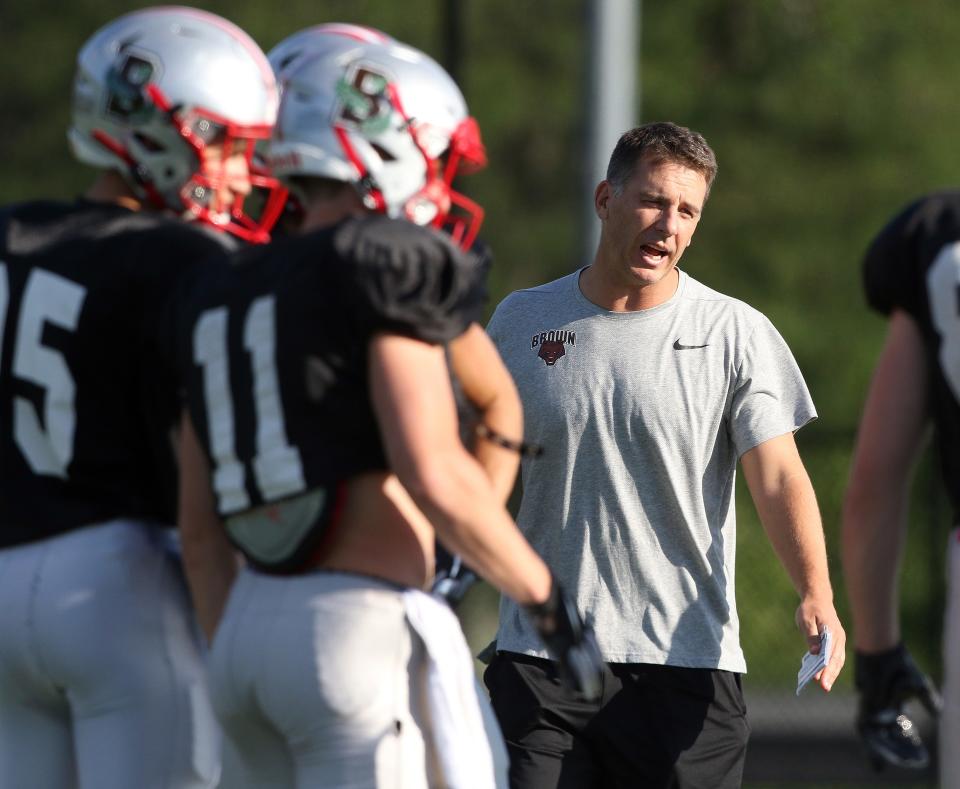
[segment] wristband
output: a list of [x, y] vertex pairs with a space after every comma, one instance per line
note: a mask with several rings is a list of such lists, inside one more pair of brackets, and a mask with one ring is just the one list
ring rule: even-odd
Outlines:
[[541, 456], [544, 451], [540, 445], [529, 443], [522, 441], [515, 441], [504, 436], [483, 423], [478, 423], [475, 430], [478, 436], [503, 448], [516, 452], [522, 456], [537, 457]]

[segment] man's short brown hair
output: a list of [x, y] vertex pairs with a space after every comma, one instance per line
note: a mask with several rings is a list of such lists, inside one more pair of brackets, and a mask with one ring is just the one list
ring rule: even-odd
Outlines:
[[620, 137], [609, 161], [606, 177], [615, 194], [621, 194], [639, 161], [645, 157], [655, 163], [673, 163], [681, 165], [701, 174], [706, 182], [708, 196], [717, 172], [717, 164], [715, 154], [700, 133], [670, 122], [652, 122], [629, 130]]

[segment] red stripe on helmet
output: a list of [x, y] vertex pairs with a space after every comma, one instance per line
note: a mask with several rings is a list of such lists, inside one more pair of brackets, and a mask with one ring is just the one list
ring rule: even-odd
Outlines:
[[359, 41], [367, 43], [384, 43], [390, 40], [390, 36], [378, 30], [373, 28], [345, 23], [327, 23], [312, 28], [310, 32], [340, 35]]

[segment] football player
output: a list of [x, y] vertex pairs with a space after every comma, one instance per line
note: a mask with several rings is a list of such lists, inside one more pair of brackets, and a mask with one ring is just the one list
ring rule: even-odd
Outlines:
[[[474, 322], [464, 333], [446, 345], [462, 440], [481, 464], [502, 500], [506, 502], [513, 490], [522, 453], [538, 453], [540, 449], [510, 440], [507, 436], [521, 436], [523, 431], [522, 407], [512, 379], [480, 325]], [[282, 87], [284, 76], [296, 70], [305, 58], [313, 56], [316, 50], [328, 53], [332, 48], [355, 49], [355, 42], [382, 43], [392, 40], [386, 33], [372, 28], [342, 23], [327, 23], [305, 29], [289, 36], [272, 49], [268, 55]], [[449, 553], [438, 540], [435, 546], [436, 570], [431, 589], [455, 608], [478, 578], [458, 555]], [[484, 147], [480, 144], [475, 146], [459, 166], [459, 172], [477, 171], [487, 163]], [[475, 258], [485, 273], [491, 262], [489, 252], [483, 244], [474, 240]], [[285, 230], [296, 232], [300, 217], [295, 197], [290, 203]], [[470, 235], [474, 239], [484, 212], [479, 205], [470, 201], [471, 226]], [[428, 212], [415, 221], [441, 224], [448, 220], [444, 213]], [[358, 173], [345, 170], [339, 174], [346, 179], [359, 178]], [[455, 235], [463, 234], [466, 223], [451, 226]], [[465, 202], [466, 196], [456, 195]]]
[[[275, 79], [266, 57], [246, 34], [227, 20], [203, 11], [173, 6], [137, 10], [102, 27], [78, 52], [69, 140], [76, 158], [100, 171], [85, 195], [73, 202], [39, 201], [8, 206], [0, 217], [0, 600], [0, 787], [178, 788], [214, 786], [219, 776], [219, 732], [210, 708], [196, 627], [176, 550], [174, 450], [169, 434], [178, 421], [180, 399], [162, 360], [173, 342], [163, 331], [172, 296], [204, 259], [223, 252], [230, 239], [263, 241], [283, 195], [253, 164], [254, 143], [269, 136], [279, 102]], [[246, 198], [260, 186], [266, 191], [265, 211], [258, 219], [243, 209]]]
[[[864, 262], [864, 283], [869, 306], [888, 317], [887, 337], [873, 374], [859, 428], [844, 507], [843, 564], [854, 623], [856, 655], [855, 678], [860, 697], [857, 727], [874, 764], [926, 768], [930, 756], [904, 703], [914, 697], [939, 719], [940, 786], [960, 788], [960, 585], [960, 469], [960, 317], [957, 295], [960, 278], [960, 191], [926, 195], [900, 211], [873, 240]], [[916, 665], [902, 640], [899, 618], [898, 575], [907, 522], [913, 468], [932, 426], [943, 480], [952, 506], [953, 525], [946, 550], [948, 585], [944, 637], [942, 702], [931, 680]]]
[[[425, 54], [374, 31], [346, 29], [314, 33], [307, 53], [278, 64], [284, 96], [268, 159], [301, 204], [300, 234], [240, 254], [231, 268], [217, 271], [195, 290], [179, 340], [189, 408], [181, 432], [181, 527], [185, 564], [201, 623], [212, 640], [210, 675], [215, 710], [258, 786], [503, 786], [504, 774], [495, 775], [475, 690], [472, 663], [457, 622], [447, 607], [421, 592], [433, 573], [434, 530], [488, 580], [524, 605], [572, 678], [590, 696], [598, 690], [599, 664], [590, 631], [511, 521], [492, 482], [460, 440], [444, 348], [476, 322], [483, 299], [483, 268], [470, 250], [480, 221], [479, 206], [452, 188], [455, 175], [483, 161], [479, 131], [451, 77]], [[247, 559], [238, 574], [224, 533]]]

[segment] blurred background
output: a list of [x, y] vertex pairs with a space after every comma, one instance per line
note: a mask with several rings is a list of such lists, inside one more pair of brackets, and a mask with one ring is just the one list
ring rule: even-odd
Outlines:
[[[860, 258], [870, 238], [897, 208], [924, 192], [960, 183], [960, 85], [960, 6], [950, 0], [844, 0], [651, 0], [633, 7], [637, 51], [626, 67], [634, 84], [631, 115], [638, 121], [671, 120], [701, 131], [717, 153], [720, 170], [694, 243], [683, 259], [686, 270], [706, 284], [750, 303], [768, 315], [791, 345], [812, 391], [821, 418], [798, 434], [798, 442], [820, 498], [841, 619], [847, 610], [839, 559], [839, 513], [861, 404], [883, 336], [884, 322], [865, 308], [860, 285]], [[597, 100], [590, 82], [592, 4], [583, 0], [325, 0], [194, 2], [241, 25], [267, 50], [296, 29], [331, 20], [373, 25], [431, 54], [455, 74], [482, 129], [491, 165], [459, 186], [487, 209], [483, 234], [495, 250], [490, 309], [510, 291], [564, 275], [589, 261], [587, 241], [596, 230], [583, 219], [596, 176], [588, 164], [589, 112]], [[745, 490], [738, 490], [738, 597], [749, 670], [745, 685], [754, 735], [747, 764], [747, 786], [935, 785], [934, 773], [871, 772], [853, 735], [852, 659], [829, 697], [810, 687], [798, 699], [793, 693], [804, 645], [793, 624], [796, 596], [762, 532]], [[81, 193], [91, 173], [70, 158], [65, 141], [74, 55], [85, 39], [110, 18], [150, 3], [108, 0], [0, 0], [0, 202], [44, 196], [69, 198]], [[925, 462], [918, 472], [902, 586], [904, 637], [919, 664], [939, 681], [944, 545], [950, 514], [931, 463]], [[497, 595], [481, 584], [468, 595], [460, 614], [475, 652], [494, 636]], [[930, 722], [915, 710], [931, 745]]]

